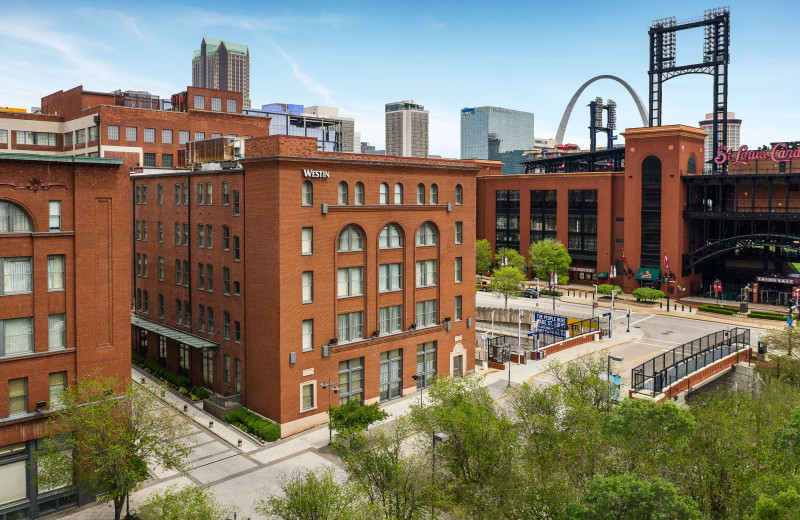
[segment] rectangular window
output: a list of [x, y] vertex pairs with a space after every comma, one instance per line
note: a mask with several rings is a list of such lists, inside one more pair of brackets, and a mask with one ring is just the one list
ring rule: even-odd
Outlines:
[[238, 296], [240, 295], [240, 284], [238, 281], [234, 281], [233, 284], [233, 295]]
[[313, 350], [313, 319], [308, 319], [302, 321], [302, 348], [304, 352]]
[[212, 249], [213, 241], [212, 229], [212, 225], [208, 224], [207, 226], [206, 224], [205, 243], [205, 247], [208, 249]]
[[212, 199], [213, 201], [212, 193], [213, 189], [212, 187], [212, 183], [208, 182], [207, 184], [206, 182], [206, 205], [212, 205]]
[[60, 350], [66, 348], [66, 318], [65, 314], [52, 314], [48, 316], [48, 338], [49, 350]]
[[238, 321], [234, 321], [234, 335], [233, 340], [238, 343], [240, 342], [241, 336], [241, 329], [240, 324]]
[[0, 325], [2, 325], [2, 344], [0, 344], [0, 355], [4, 356], [25, 353], [29, 353], [34, 351], [33, 335], [33, 317], [27, 317], [25, 318], [19, 318], [0, 320]]
[[197, 204], [199, 205], [203, 205], [205, 200], [204, 193], [204, 182], [203, 184], [202, 182], [197, 184]]
[[159, 294], [158, 303], [158, 317], [162, 319], [164, 318], [165, 308], [164, 296], [163, 294]]
[[178, 325], [182, 325], [182, 303], [180, 299], [176, 299], [175, 301], [176, 307], [176, 322]]
[[186, 144], [190, 139], [190, 132], [186, 130], [179, 130], [179, 144]]
[[0, 258], [0, 270], [2, 270], [2, 290], [0, 290], [0, 294], [8, 294], [31, 293], [33, 289], [32, 266], [32, 257]]
[[309, 303], [313, 302], [313, 272], [307, 271], [302, 273], [302, 303]]
[[230, 325], [231, 327], [230, 313], [227, 311], [223, 311], [223, 339], [230, 339]]
[[181, 261], [177, 259], [175, 261], [175, 284], [180, 285], [182, 281], [181, 268]]
[[198, 224], [197, 227], [197, 238], [198, 248], [204, 248], [205, 243], [204, 234], [205, 228], [203, 224]]
[[205, 107], [205, 100], [204, 96], [199, 95], [195, 95], [194, 98], [194, 108], [199, 110], [203, 110]]
[[189, 305], [189, 302], [185, 301], [183, 303], [183, 311], [184, 326], [186, 327], [190, 327], [191, 325], [191, 309]]
[[363, 294], [363, 267], [351, 267], [349, 268], [342, 268], [338, 269], [337, 283], [338, 287], [337, 294], [339, 298], [358, 296]]
[[227, 112], [237, 112], [237, 100], [235, 99], [227, 99]]
[[176, 205], [180, 205], [181, 201], [181, 188], [180, 184], [175, 184], [174, 187], [174, 204]]
[[417, 375], [420, 376], [417, 382], [417, 388], [426, 388], [432, 383], [436, 373], [436, 358], [437, 342], [433, 341], [417, 345]]
[[60, 200], [56, 201], [51, 200], [49, 203], [49, 227], [50, 231], [60, 231], [62, 227], [62, 203]]
[[239, 216], [239, 206], [240, 202], [239, 191], [234, 189], [233, 194], [233, 215], [235, 216]]
[[463, 234], [462, 229], [463, 227], [462, 222], [456, 222], [455, 225], [455, 243], [458, 244], [463, 244]]
[[119, 126], [117, 125], [109, 125], [108, 127], [107, 125], [107, 130], [108, 140], [112, 140], [117, 141], [119, 140]]
[[315, 381], [310, 383], [305, 383], [301, 384], [301, 411], [311, 410], [316, 408], [315, 403]]
[[418, 329], [421, 328], [428, 327], [436, 325], [436, 312], [437, 300], [428, 300], [430, 301], [417, 302], [416, 307], [416, 324]]
[[162, 154], [162, 166], [165, 167], [173, 167], [174, 164], [173, 159], [173, 155], [171, 154]]
[[302, 251], [301, 249], [303, 255], [311, 255], [313, 252], [313, 228], [309, 227], [303, 227], [302, 230]]
[[84, 129], [79, 129], [75, 131], [76, 144], [85, 144], [86, 142], [86, 130]]
[[159, 344], [158, 342], [158, 359], [159, 363], [162, 367], [166, 367], [167, 355], [167, 340], [166, 336], [160, 335], [158, 337]]
[[174, 239], [175, 245], [180, 245], [181, 243], [181, 224], [177, 221], [174, 226]]
[[379, 292], [385, 292], [394, 291], [402, 289], [402, 263], [396, 263], [394, 264], [383, 264], [379, 266]]
[[183, 285], [187, 287], [190, 285], [190, 273], [189, 264], [188, 260], [183, 260]]
[[339, 380], [338, 384], [339, 388], [339, 406], [343, 405], [350, 401], [355, 401], [363, 404], [363, 378], [364, 380], [363, 367], [364, 363], [363, 358], [359, 358], [350, 360], [339, 362]]
[[12, 379], [8, 381], [9, 387], [9, 416], [27, 413], [28, 409], [28, 397], [27, 378], [20, 378], [16, 379]]
[[213, 138], [221, 138], [222, 136], [222, 134], [221, 133], [213, 132], [211, 136]]
[[148, 167], [155, 167], [156, 165], [156, 154], [154, 153], [144, 153], [143, 156], [143, 166]]
[[396, 349], [394, 350], [381, 353], [380, 358], [380, 401], [383, 402], [397, 398], [402, 396], [402, 349]]
[[205, 138], [205, 132], [201, 132], [195, 131], [194, 135], [195, 141], [202, 140], [206, 139]]
[[238, 236], [234, 236], [233, 239], [233, 260], [235, 261], [239, 261], [240, 259], [240, 241]]
[[93, 126], [88, 128], [88, 140], [91, 141], [97, 141], [98, 133], [98, 128], [97, 126]]
[[338, 315], [338, 343], [345, 343], [359, 340], [363, 338], [363, 311], [358, 311], [356, 312], [346, 313]]
[[4, 129], [0, 129], [0, 144], [7, 144], [8, 142], [8, 131]]
[[158, 241], [159, 243], [163, 243], [163, 223], [162, 221], [158, 221], [158, 226], [157, 224], [158, 229], [157, 234]]
[[159, 205], [163, 205], [163, 187], [160, 183], [157, 186], [157, 204]]
[[214, 379], [213, 360], [213, 353], [208, 351], [204, 350], [202, 354], [202, 385], [210, 389], [213, 388]]
[[205, 311], [205, 306], [203, 305], [199, 305], [198, 308], [198, 322], [199, 330], [203, 331], [204, 330], [206, 326]]
[[417, 287], [428, 287], [436, 285], [437, 275], [437, 261], [435, 260], [416, 261], [416, 283]]
[[148, 240], [147, 225], [147, 221], [143, 219], [142, 224], [142, 240], [146, 241]]
[[228, 267], [223, 267], [223, 288], [222, 290], [224, 295], [228, 295], [229, 294], [230, 284], [230, 271]]
[[223, 182], [222, 185], [222, 205], [229, 205], [229, 183], [227, 182]]
[[401, 304], [396, 306], [387, 307], [379, 309], [379, 333], [382, 335], [400, 332], [402, 329], [402, 308]]
[[179, 343], [178, 347], [179, 353], [179, 373], [184, 376], [189, 376], [190, 357], [189, 348], [186, 344]]
[[222, 248], [224, 251], [228, 251], [230, 247], [229, 227], [225, 225], [223, 225], [222, 232]]
[[207, 310], [207, 327], [206, 331], [210, 334], [213, 334], [214, 330], [214, 311], [212, 307], [208, 307]]
[[155, 143], [155, 129], [153, 128], [144, 128], [143, 135], [143, 141], [146, 143]]
[[461, 321], [462, 319], [462, 296], [458, 295], [460, 296], [455, 296], [455, 321]]
[[162, 135], [161, 139], [162, 143], [167, 144], [172, 144], [173, 142], [173, 131], [170, 129], [162, 129]]
[[205, 273], [204, 264], [199, 262], [198, 267], [198, 289], [200, 290], [204, 290], [205, 285], [204, 280], [204, 271]]
[[48, 290], [52, 291], [59, 290], [64, 290], [65, 286], [65, 255], [48, 255]]
[[462, 281], [462, 257], [455, 257], [455, 283], [461, 283]]
[[[73, 143], [73, 132], [67, 132], [63, 134], [63, 141], [64, 139], [63, 146], [66, 147], [72, 147]], [[6, 130], [0, 130], [0, 143], [6, 143], [7, 141], [3, 141], [2, 138], [5, 134]]]
[[209, 265], [206, 265], [206, 290], [209, 292], [213, 292], [213, 268], [211, 264], [207, 264]]
[[224, 382], [226, 385], [230, 385], [230, 357], [227, 353], [224, 356]]
[[126, 141], [130, 142], [134, 142], [137, 141], [137, 127], [126, 127]]
[[50, 408], [52, 409], [58, 406], [61, 400], [62, 394], [67, 387], [67, 372], [63, 371], [64, 372], [50, 373], [49, 376], [49, 400]]
[[189, 200], [189, 187], [188, 183], [183, 183], [182, 186], [182, 204], [188, 206]]
[[142, 185], [141, 190], [141, 203], [143, 204], [147, 204], [147, 187], [146, 185]]
[[211, 110], [217, 111], [221, 111], [222, 104], [221, 102], [221, 98], [217, 97], [212, 97], [211, 100]]
[[17, 144], [22, 145], [30, 145], [53, 146], [57, 145], [57, 133], [46, 132], [16, 131], [17, 140]]
[[182, 245], [188, 247], [189, 245], [189, 227], [188, 223], [182, 223]]

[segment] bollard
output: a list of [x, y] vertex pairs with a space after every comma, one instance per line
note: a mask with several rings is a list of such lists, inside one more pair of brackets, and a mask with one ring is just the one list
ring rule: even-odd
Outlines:
[[214, 423], [213, 420], [210, 420], [209, 423], [209, 428], [213, 428]]
[[242, 440], [240, 437], [238, 440], [238, 447], [241, 448], [242, 446]]
[[677, 305], [675, 302], [674, 307], [674, 309], [672, 309], [676, 311], [677, 309]]
[[187, 413], [188, 409], [188, 405], [184, 404], [183, 407], [183, 413]]
[[682, 303], [682, 310], [681, 308], [682, 312], [685, 311], [684, 306]]
[[141, 384], [144, 384], [145, 382], [145, 377], [141, 377]]
[[663, 309], [663, 302], [660, 302], [660, 309]]

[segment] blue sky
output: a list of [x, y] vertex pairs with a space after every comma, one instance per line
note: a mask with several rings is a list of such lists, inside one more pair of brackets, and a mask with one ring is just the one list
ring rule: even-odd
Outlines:
[[[553, 137], [569, 98], [584, 81], [598, 74], [616, 74], [632, 84], [646, 104], [647, 94], [648, 29], [653, 19], [675, 15], [679, 20], [703, 15], [703, 9], [719, 6], [689, 1], [547, 2], [407, 2], [392, 5], [378, 2], [150, 2], [122, 3], [18, 2], [3, 0], [0, 10], [0, 106], [38, 107], [42, 95], [81, 84], [88, 90], [148, 90], [165, 98], [191, 84], [191, 57], [204, 35], [249, 45], [251, 57], [251, 96], [254, 106], [274, 102], [337, 106], [343, 116], [355, 118], [363, 140], [384, 147], [384, 103], [411, 98], [430, 110], [430, 154], [458, 157], [461, 107], [492, 105], [535, 113], [536, 137]], [[796, 94], [800, 73], [795, 34], [800, 1], [730, 1], [732, 21], [729, 109], [743, 119], [741, 143], [755, 146], [777, 140], [800, 139], [797, 127], [800, 114]], [[695, 125], [711, 108], [712, 81], [710, 76], [686, 76], [666, 82], [663, 122]], [[618, 102], [618, 128], [641, 126], [641, 121], [627, 91], [609, 80], [594, 83], [581, 97], [568, 127], [565, 141], [588, 145], [586, 104], [597, 95]], [[702, 29], [678, 36], [678, 64], [701, 58]]]

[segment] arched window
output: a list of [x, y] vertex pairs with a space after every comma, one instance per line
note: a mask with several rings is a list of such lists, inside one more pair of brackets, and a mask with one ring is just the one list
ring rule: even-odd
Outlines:
[[379, 202], [381, 205], [385, 205], [389, 203], [389, 187], [387, 183], [381, 183], [380, 188], [379, 198]]
[[434, 227], [431, 223], [424, 223], [417, 232], [416, 237], [416, 246], [432, 246], [437, 244], [437, 236], [436, 231]]
[[463, 190], [462, 185], [458, 184], [455, 189], [455, 204], [458, 205], [462, 205], [463, 203]]
[[363, 236], [360, 230], [355, 225], [350, 225], [343, 229], [338, 238], [338, 252], [363, 251]]
[[313, 187], [311, 181], [305, 180], [302, 185], [302, 206], [313, 206]]
[[438, 187], [435, 183], [430, 186], [430, 204], [438, 204]]
[[694, 156], [693, 155], [689, 157], [687, 167], [687, 173], [693, 174], [696, 173], [696, 160]]
[[23, 209], [14, 203], [4, 201], [0, 201], [0, 233], [11, 233], [32, 232], [32, 227], [31, 219]]
[[425, 204], [425, 188], [424, 184], [420, 183], [417, 187], [417, 204]]
[[398, 183], [396, 183], [394, 187], [394, 204], [402, 204], [403, 202], [403, 188], [402, 184]]
[[364, 205], [364, 186], [362, 182], [357, 182], [355, 186], [355, 193], [354, 204], [359, 205]]
[[379, 249], [389, 249], [402, 247], [402, 235], [399, 228], [393, 224], [389, 224], [382, 229], [379, 238]]
[[338, 185], [338, 205], [348, 205], [348, 186], [345, 181], [341, 181]]

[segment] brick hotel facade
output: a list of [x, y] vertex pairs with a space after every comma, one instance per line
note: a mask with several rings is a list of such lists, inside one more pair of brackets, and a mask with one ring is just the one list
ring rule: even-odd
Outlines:
[[327, 421], [328, 398], [320, 383], [330, 381], [340, 387], [333, 404], [356, 400], [366, 403], [383, 402], [418, 391], [413, 375], [423, 376], [420, 385], [427, 385], [432, 376], [464, 373], [474, 369], [474, 256], [476, 179], [480, 170], [498, 170], [501, 163], [374, 156], [318, 151], [315, 138], [276, 136], [247, 140], [248, 157], [235, 169], [193, 171], [139, 168], [131, 177], [135, 204], [133, 348], [221, 396], [230, 397], [280, 424], [284, 436]]
[[122, 379], [130, 377], [129, 329], [130, 265], [130, 179], [122, 159], [79, 158], [21, 154], [0, 154], [0, 349], [0, 458], [0, 519], [35, 518], [86, 499], [67, 489], [41, 490], [36, 486], [36, 466], [34, 453], [44, 430], [44, 421], [57, 404], [59, 391], [78, 377], [100, 372]]

